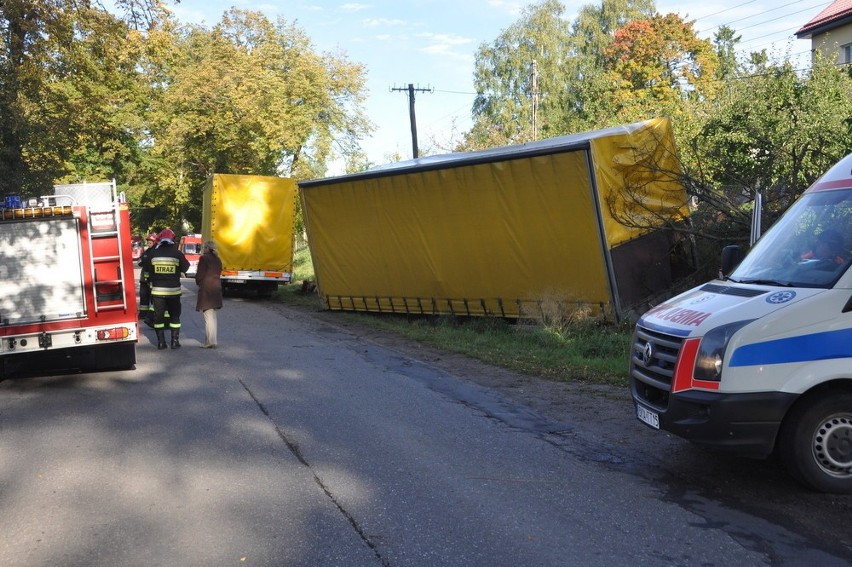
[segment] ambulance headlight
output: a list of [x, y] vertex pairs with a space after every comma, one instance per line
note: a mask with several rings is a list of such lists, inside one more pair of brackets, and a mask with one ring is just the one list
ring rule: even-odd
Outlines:
[[711, 330], [701, 339], [695, 363], [694, 380], [720, 381], [722, 368], [726, 349], [731, 338], [737, 331], [754, 320], [745, 320], [721, 326]]

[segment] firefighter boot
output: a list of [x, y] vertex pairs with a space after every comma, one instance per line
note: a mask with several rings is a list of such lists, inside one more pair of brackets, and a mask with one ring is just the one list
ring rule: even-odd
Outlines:
[[164, 329], [156, 329], [157, 342], [158, 340], [157, 348], [160, 350], [168, 348], [165, 338], [165, 333]]
[[179, 342], [179, 329], [172, 329], [171, 332], [171, 348], [174, 349], [180, 348], [181, 346]]

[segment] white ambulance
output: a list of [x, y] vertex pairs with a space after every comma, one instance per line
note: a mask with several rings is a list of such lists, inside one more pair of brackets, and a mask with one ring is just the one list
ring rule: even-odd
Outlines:
[[665, 430], [699, 444], [731, 450], [752, 457], [766, 457], [776, 450], [791, 475], [809, 488], [825, 492], [852, 493], [852, 270], [848, 269], [852, 260], [852, 154], [827, 171], [767, 232], [732, 272], [727, 268], [740, 259], [730, 246], [723, 255], [723, 278], [701, 285], [646, 312], [636, 324], [630, 363], [631, 389], [637, 418], [653, 428]]

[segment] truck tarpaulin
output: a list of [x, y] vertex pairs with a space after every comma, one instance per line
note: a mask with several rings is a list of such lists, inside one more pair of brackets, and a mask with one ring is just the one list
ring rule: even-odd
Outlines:
[[203, 192], [202, 237], [215, 240], [223, 265], [222, 280], [224, 287], [254, 287], [264, 296], [281, 284], [290, 282], [292, 272], [296, 199], [296, 182], [292, 179], [268, 176], [213, 174]]
[[306, 225], [319, 291], [329, 309], [419, 313], [443, 313], [515, 317], [530, 316], [546, 300], [590, 306], [619, 319], [625, 306], [671, 285], [670, 254], [672, 235], [652, 229], [662, 223], [656, 215], [666, 218], [686, 215], [686, 193], [677, 181], [678, 168], [669, 120], [656, 119], [630, 125], [501, 148], [423, 158], [379, 167], [362, 173], [299, 183]]

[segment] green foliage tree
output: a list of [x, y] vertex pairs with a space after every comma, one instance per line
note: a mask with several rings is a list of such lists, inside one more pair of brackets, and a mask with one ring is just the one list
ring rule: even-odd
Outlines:
[[[124, 15], [123, 19], [132, 29], [139, 30], [145, 30], [158, 23], [163, 17], [164, 4], [162, 0], [112, 0], [113, 5]], [[181, 0], [170, 0], [175, 4], [179, 4]], [[103, 9], [102, 3], [99, 7]]]
[[698, 38], [691, 22], [685, 22], [675, 13], [630, 22], [618, 30], [613, 41], [606, 50], [608, 74], [614, 87], [609, 96], [611, 111], [619, 122], [630, 122], [659, 115], [678, 116], [685, 100], [710, 100], [719, 84], [717, 80], [718, 58], [711, 42]]
[[206, 179], [214, 172], [265, 175], [284, 175], [300, 178], [322, 175], [336, 142], [342, 155], [356, 155], [358, 138], [371, 129], [359, 106], [363, 99], [364, 68], [350, 62], [342, 54], [320, 55], [312, 50], [308, 37], [296, 26], [281, 20], [275, 25], [260, 13], [232, 9], [210, 30], [195, 25], [174, 39], [174, 50], [179, 54], [164, 71], [168, 85], [163, 91], [151, 116], [152, 157], [156, 164], [156, 178], [144, 200], [156, 209], [158, 222], [179, 226], [185, 222], [195, 230], [200, 226], [201, 194]]
[[605, 0], [599, 5], [585, 5], [573, 25], [565, 17], [565, 6], [557, 0], [542, 0], [525, 9], [518, 21], [501, 33], [493, 43], [481, 45], [476, 56], [474, 78], [477, 94], [472, 110], [474, 124], [458, 149], [472, 149], [527, 141], [535, 137], [548, 137], [604, 125], [611, 117], [601, 97], [609, 88], [603, 65], [606, 50], [612, 41], [616, 30], [624, 23], [654, 14], [654, 0]]
[[598, 4], [588, 4], [582, 7], [572, 26], [572, 38], [574, 45], [574, 78], [564, 85], [561, 105], [565, 109], [559, 129], [564, 132], [576, 132], [613, 125], [613, 115], [610, 108], [609, 95], [612, 89], [612, 80], [607, 71], [607, 54], [619, 29], [631, 22], [651, 18], [656, 12], [654, 0], [603, 0]]
[[650, 18], [656, 13], [654, 0], [602, 0], [600, 4], [589, 4], [582, 7], [573, 25], [573, 35], [575, 36], [578, 53], [588, 57], [593, 66], [600, 69], [605, 65], [606, 52], [613, 40], [617, 31], [632, 21]]
[[809, 73], [803, 75], [788, 62], [759, 67], [761, 72], [737, 81], [727, 82], [722, 93], [702, 111], [704, 117], [695, 133], [681, 144], [687, 168], [694, 180], [693, 192], [703, 205], [699, 210], [698, 224], [711, 225], [711, 219], [723, 213], [726, 219], [713, 236], [722, 239], [745, 240], [751, 215], [748, 204], [758, 191], [763, 195], [764, 207], [763, 226], [768, 226], [812, 183], [832, 165], [852, 150], [852, 80], [844, 70], [818, 57]]
[[137, 153], [136, 135], [140, 127], [137, 110], [140, 100], [133, 58], [127, 56], [125, 24], [105, 11], [92, 6], [89, 2], [70, 0], [6, 0], [0, 4], [0, 115], [0, 189], [6, 192], [43, 195], [57, 181], [111, 177], [120, 174]]
[[339, 53], [315, 54], [305, 33], [283, 20], [274, 25], [258, 14], [233, 10], [213, 29], [182, 27], [170, 17], [163, 0], [116, 0], [112, 3], [124, 19], [105, 10], [98, 0], [3, 0], [0, 4], [0, 187], [6, 193], [45, 194], [53, 183], [116, 178], [129, 196], [138, 230], [170, 225], [179, 228], [198, 228], [201, 186], [212, 171], [309, 177], [322, 175], [332, 154], [356, 164], [362, 158], [357, 141], [372, 128], [362, 112], [364, 69]]
[[741, 69], [736, 54], [736, 46], [740, 43], [742, 36], [736, 34], [735, 30], [729, 26], [723, 25], [714, 33], [713, 40], [719, 64], [717, 76], [720, 80], [725, 80], [737, 77], [740, 73]]
[[543, 0], [526, 8], [520, 20], [501, 33], [491, 45], [481, 45], [477, 51], [474, 75], [477, 95], [473, 104], [474, 125], [468, 136], [470, 144], [480, 147], [524, 142], [533, 139], [534, 122], [540, 123], [542, 136], [552, 135], [549, 125], [556, 110], [557, 98], [549, 95], [560, 92], [560, 86], [568, 81], [567, 69], [570, 38], [570, 29], [567, 21], [563, 19], [564, 7], [558, 0]]

